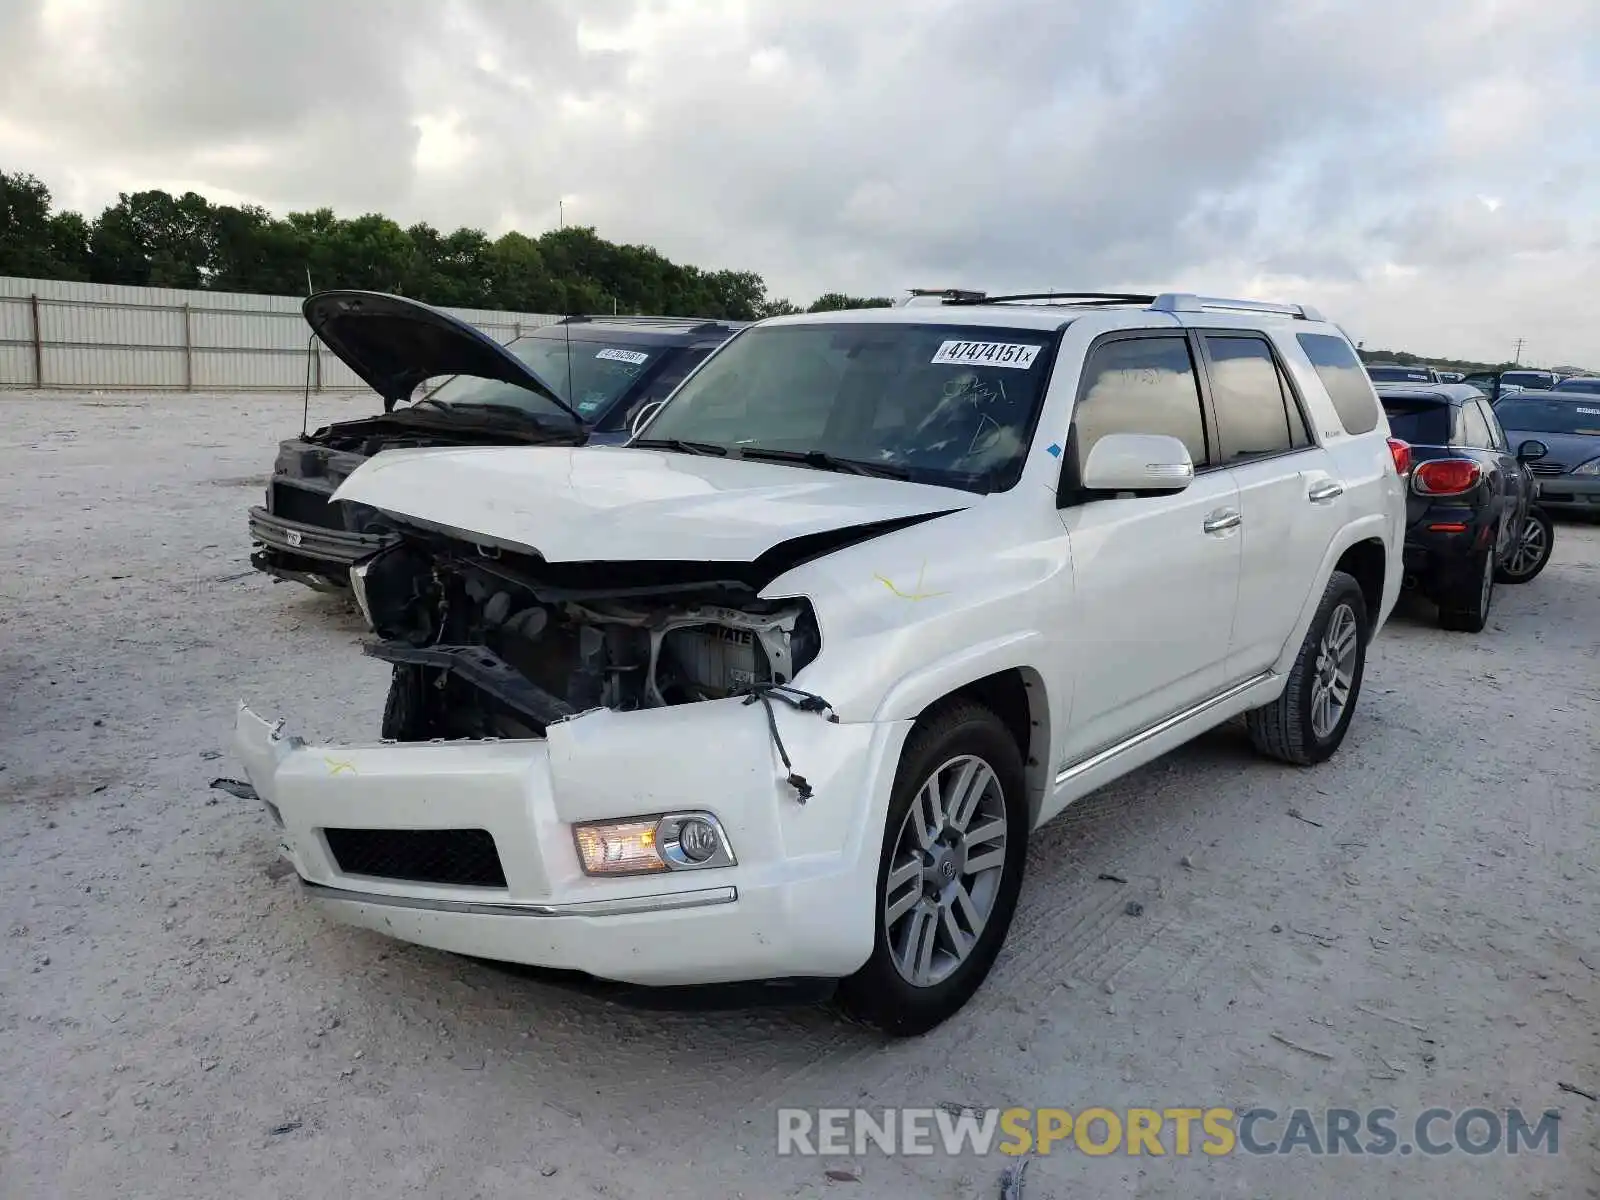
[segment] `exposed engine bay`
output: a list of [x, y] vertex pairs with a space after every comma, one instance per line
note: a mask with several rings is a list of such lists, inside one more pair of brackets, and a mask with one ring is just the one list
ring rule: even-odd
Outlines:
[[761, 601], [744, 564], [657, 562], [550, 563], [532, 554], [479, 546], [442, 536], [408, 531], [403, 543], [358, 569], [353, 578], [357, 597], [381, 640], [366, 647], [370, 655], [396, 664], [382, 736], [399, 740], [540, 737], [551, 723], [600, 706], [623, 711], [700, 702], [786, 684], [820, 651], [820, 635], [810, 605], [803, 599]]

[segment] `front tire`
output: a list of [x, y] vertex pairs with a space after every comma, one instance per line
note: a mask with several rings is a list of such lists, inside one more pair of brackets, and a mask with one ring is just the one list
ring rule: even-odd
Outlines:
[[1496, 578], [1498, 583], [1515, 585], [1529, 582], [1540, 574], [1549, 561], [1553, 550], [1554, 526], [1549, 516], [1540, 508], [1532, 507], [1528, 512], [1521, 532], [1509, 558], [1497, 569]]
[[889, 806], [875, 892], [875, 947], [865, 966], [840, 984], [836, 1002], [847, 1016], [894, 1036], [914, 1036], [932, 1029], [962, 1008], [988, 975], [1013, 919], [1023, 874], [1028, 828], [1027, 800], [1021, 751], [1005, 726], [987, 707], [959, 700], [935, 710], [913, 729], [903, 751]]
[[1360, 693], [1369, 634], [1369, 620], [1364, 595], [1357, 581], [1350, 574], [1336, 570], [1331, 576], [1279, 699], [1246, 713], [1247, 727], [1254, 747], [1265, 756], [1296, 765], [1310, 765], [1324, 761], [1336, 751], [1344, 739]]

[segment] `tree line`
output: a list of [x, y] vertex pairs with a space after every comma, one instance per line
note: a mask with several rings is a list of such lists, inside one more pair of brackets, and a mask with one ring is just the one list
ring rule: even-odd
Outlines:
[[343, 219], [327, 208], [276, 217], [260, 206], [215, 205], [194, 191], [175, 196], [159, 189], [123, 194], [91, 221], [78, 212], [55, 209], [49, 187], [30, 174], [0, 172], [0, 275], [70, 281], [282, 295], [336, 287], [380, 290], [443, 306], [544, 313], [611, 313], [694, 316], [741, 320], [801, 312], [887, 306], [892, 300], [827, 293], [805, 308], [770, 294], [760, 273], [707, 269], [674, 263], [649, 246], [617, 244], [600, 237], [592, 227], [574, 226], [530, 236], [512, 231], [493, 239], [481, 230], [462, 228], [446, 233], [424, 222], [405, 227], [378, 213]]

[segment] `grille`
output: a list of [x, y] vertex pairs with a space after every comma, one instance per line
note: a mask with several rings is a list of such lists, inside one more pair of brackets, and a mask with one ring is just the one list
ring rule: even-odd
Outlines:
[[275, 480], [271, 487], [271, 513], [287, 520], [326, 528], [343, 529], [342, 514], [329, 501], [328, 495]]
[[506, 881], [492, 835], [481, 829], [423, 830], [326, 829], [322, 832], [341, 873], [424, 883], [505, 888]]
[[1563, 473], [1564, 468], [1561, 464], [1541, 460], [1528, 464], [1533, 474], [1541, 476], [1557, 476]]

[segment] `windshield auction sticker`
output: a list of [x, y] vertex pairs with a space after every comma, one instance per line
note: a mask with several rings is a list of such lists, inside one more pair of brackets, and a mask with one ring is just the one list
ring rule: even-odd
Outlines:
[[931, 360], [931, 364], [986, 365], [1023, 369], [1030, 368], [1042, 346], [1037, 345], [950, 340], [942, 343]]
[[637, 365], [645, 363], [649, 357], [648, 353], [612, 348], [605, 348], [597, 352], [595, 356], [598, 360], [617, 361]]

